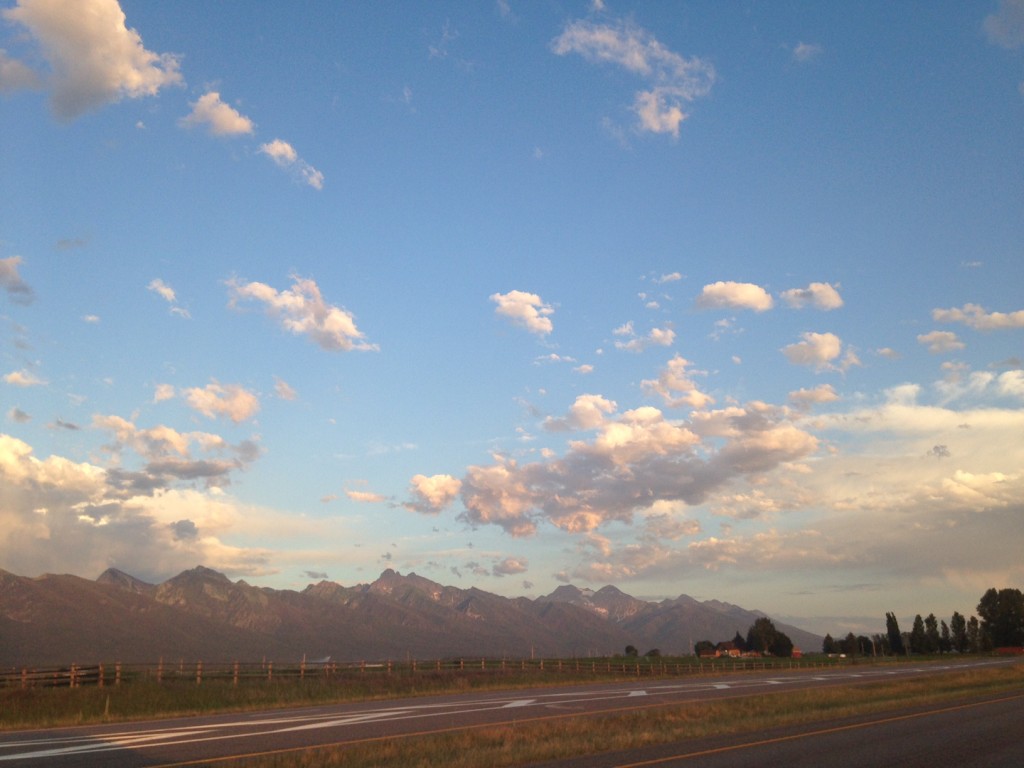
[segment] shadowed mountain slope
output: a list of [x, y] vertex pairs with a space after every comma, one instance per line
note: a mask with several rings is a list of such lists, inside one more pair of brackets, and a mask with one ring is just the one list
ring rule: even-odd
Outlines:
[[[291, 661], [329, 656], [338, 661], [499, 657], [577, 657], [614, 655], [632, 644], [642, 652], [656, 647], [666, 654], [688, 653], [697, 640], [725, 640], [746, 629], [763, 614], [716, 601], [700, 602], [685, 596], [656, 603], [638, 600], [609, 585], [597, 591], [564, 586], [538, 599], [500, 597], [482, 590], [445, 586], [415, 574], [402, 575], [389, 569], [372, 583], [347, 587], [325, 580], [299, 591], [259, 588], [200, 566], [153, 586], [112, 568], [93, 581], [65, 574], [27, 578], [0, 571], [0, 667], [38, 666], [105, 661], [141, 662], [172, 661]], [[799, 646], [812, 651], [820, 648], [821, 638], [785, 624], [775, 624]]]

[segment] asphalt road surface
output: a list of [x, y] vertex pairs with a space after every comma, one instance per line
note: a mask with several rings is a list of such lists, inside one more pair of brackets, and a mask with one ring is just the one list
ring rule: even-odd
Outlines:
[[[0, 733], [0, 764], [63, 768], [152, 768], [324, 745], [340, 745], [392, 737], [435, 733], [487, 725], [542, 720], [751, 695], [923, 675], [1013, 662], [986, 660], [969, 664], [856, 667], [825, 671], [793, 670], [698, 678], [654, 680], [441, 696], [111, 725]], [[997, 702], [958, 709], [944, 708], [929, 714], [908, 712], [901, 720], [892, 714], [866, 723], [820, 724], [798, 731], [743, 736], [707, 742], [693, 742], [632, 754], [551, 764], [569, 767], [665, 765], [736, 766], [768, 765], [863, 766], [888, 764], [933, 766], [945, 763], [962, 746], [965, 755], [988, 754], [988, 761], [949, 763], [958, 766], [1024, 766], [1024, 691]], [[862, 750], [861, 758], [848, 763], [837, 762], [854, 749]], [[919, 754], [932, 754], [931, 761], [916, 762]], [[891, 754], [905, 755], [902, 760], [892, 761]]]

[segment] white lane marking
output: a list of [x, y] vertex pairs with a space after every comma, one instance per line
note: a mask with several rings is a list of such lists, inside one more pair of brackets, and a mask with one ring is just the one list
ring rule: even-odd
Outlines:
[[520, 700], [514, 700], [507, 703], [502, 706], [502, 708], [516, 708], [529, 706], [537, 704], [536, 699], [522, 699]]
[[[688, 691], [736, 689], [810, 680], [824, 682], [850, 677], [918, 673], [1011, 663], [1006, 661], [989, 661], [942, 667], [912, 667], [899, 670], [872, 670], [861, 673], [838, 672], [833, 674], [807, 677], [797, 676], [760, 680], [734, 680], [729, 683], [691, 683], [657, 686], [654, 690], [622, 688], [545, 694], [535, 699], [485, 699], [351, 712], [339, 717], [335, 712], [300, 715], [277, 715], [265, 718], [249, 716], [242, 720], [218, 723], [136, 731], [85, 734], [78, 736], [0, 743], [0, 750], [30, 747], [52, 747], [14, 754], [0, 755], [0, 761], [51, 757], [145, 747], [155, 745], [161, 746], [262, 736], [278, 732], [349, 725], [376, 720], [398, 720], [487, 711], [511, 707], [550, 706], [552, 701], [563, 700], [562, 704], [598, 701], [649, 695], [666, 695]], [[246, 732], [220, 733], [216, 731], [245, 728]], [[57, 743], [70, 746], [53, 748]], [[290, 726], [270, 729], [266, 726]]]

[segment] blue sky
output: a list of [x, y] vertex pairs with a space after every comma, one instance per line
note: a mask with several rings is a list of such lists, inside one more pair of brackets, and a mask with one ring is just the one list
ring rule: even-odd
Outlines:
[[385, 567], [508, 595], [548, 593], [560, 584], [614, 585], [641, 597], [721, 598], [823, 631], [878, 628], [884, 614], [971, 612], [984, 589], [1024, 583], [1024, 293], [1024, 4], [1017, 0], [907, 4], [564, 2], [395, 3], [254, 3], [4, 0], [0, 15], [0, 568], [26, 575], [65, 571], [93, 578], [110, 565], [155, 582], [200, 563], [256, 584], [293, 589], [325, 577], [347, 585], [372, 580]]

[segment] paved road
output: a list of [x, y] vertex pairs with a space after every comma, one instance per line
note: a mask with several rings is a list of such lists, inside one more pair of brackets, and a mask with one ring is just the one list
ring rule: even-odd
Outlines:
[[762, 768], [769, 765], [790, 768], [939, 768], [944, 765], [959, 768], [1021, 768], [1024, 764], [1024, 691], [1014, 695], [975, 699], [865, 717], [847, 718], [839, 721], [784, 728], [740, 736], [710, 738], [641, 749], [630, 752], [592, 756], [535, 765], [530, 768], [725, 768]]
[[[726, 676], [628, 682], [332, 705], [311, 708], [39, 731], [0, 733], [0, 764], [64, 768], [137, 768], [162, 766], [310, 746], [347, 743], [406, 735], [434, 733], [483, 725], [578, 716], [598, 712], [620, 712], [638, 708], [869, 681], [897, 677], [934, 674], [971, 667], [1013, 663], [999, 660], [983, 660], [969, 664], [854, 667], [824, 672], [795, 670]], [[1021, 705], [1017, 700], [1018, 722]]]

